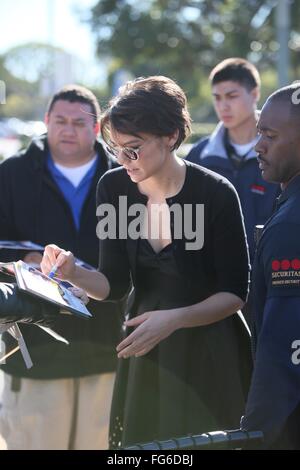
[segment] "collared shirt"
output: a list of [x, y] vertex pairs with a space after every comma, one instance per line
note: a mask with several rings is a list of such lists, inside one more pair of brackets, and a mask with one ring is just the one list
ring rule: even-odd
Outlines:
[[80, 224], [80, 219], [82, 208], [89, 191], [96, 169], [98, 161], [98, 158], [95, 159], [92, 165], [89, 169], [85, 174], [77, 186], [75, 187], [72, 183], [57, 167], [54, 163], [50, 153], [49, 153], [47, 161], [47, 166], [56, 183], [60, 189], [69, 205], [71, 209], [75, 225], [77, 230], [79, 230]]

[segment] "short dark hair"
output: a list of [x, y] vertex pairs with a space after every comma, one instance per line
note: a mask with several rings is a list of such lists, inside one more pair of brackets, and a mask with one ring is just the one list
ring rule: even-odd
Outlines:
[[90, 105], [91, 110], [91, 114], [93, 115], [95, 123], [99, 122], [100, 116], [100, 106], [96, 97], [90, 90], [82, 86], [74, 84], [70, 84], [65, 86], [55, 94], [53, 96], [49, 101], [47, 109], [47, 113], [50, 114], [53, 108], [55, 103], [60, 100], [67, 101], [73, 103], [78, 102]]
[[209, 79], [212, 85], [225, 81], [233, 81], [238, 83], [249, 91], [250, 91], [256, 87], [260, 87], [260, 78], [259, 73], [256, 67], [248, 61], [244, 59], [240, 58], [229, 58], [224, 60], [215, 66], [209, 75]]
[[177, 129], [179, 132], [178, 138], [173, 149], [178, 148], [191, 131], [191, 119], [187, 107], [187, 100], [183, 91], [172, 79], [162, 76], [151, 76], [147, 78], [140, 77], [127, 83], [119, 89], [118, 95], [111, 100], [107, 109], [102, 116], [101, 121], [101, 130], [103, 139], [107, 142], [110, 140], [110, 127], [120, 133], [138, 136], [142, 132], [158, 136], [168, 136], [173, 134]]

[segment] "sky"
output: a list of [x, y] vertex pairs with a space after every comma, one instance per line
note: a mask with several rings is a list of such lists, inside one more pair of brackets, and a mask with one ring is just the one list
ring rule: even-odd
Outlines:
[[92, 34], [88, 25], [84, 24], [80, 21], [80, 15], [75, 13], [80, 9], [84, 13], [92, 6], [97, 3], [97, 0], [0, 0], [0, 53], [6, 52], [9, 48], [29, 42], [42, 42], [61, 47], [67, 51], [72, 53], [91, 64], [95, 63], [95, 58], [94, 54], [95, 48]]

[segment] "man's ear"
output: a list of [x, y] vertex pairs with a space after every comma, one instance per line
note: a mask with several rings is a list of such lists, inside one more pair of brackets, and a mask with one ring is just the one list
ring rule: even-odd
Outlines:
[[259, 87], [256, 87], [252, 89], [251, 92], [256, 103], [260, 100], [260, 91]]
[[100, 124], [99, 120], [96, 124], [95, 122], [94, 128], [94, 132], [97, 137], [100, 132]]
[[47, 126], [49, 122], [49, 115], [50, 114], [46, 113], [45, 112], [44, 121], [46, 125]]

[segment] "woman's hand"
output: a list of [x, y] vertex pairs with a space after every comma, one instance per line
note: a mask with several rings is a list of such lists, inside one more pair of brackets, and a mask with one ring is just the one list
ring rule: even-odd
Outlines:
[[67, 280], [71, 281], [75, 274], [76, 268], [75, 260], [73, 255], [70, 251], [66, 251], [53, 244], [46, 246], [41, 264], [41, 269], [44, 274], [48, 275], [55, 266], [57, 268], [56, 272], [56, 276], [63, 280]]
[[83, 289], [76, 287], [69, 287], [68, 290], [75, 296], [80, 299], [83, 304], [86, 305], [88, 304], [89, 300], [89, 298], [85, 291]]
[[147, 353], [157, 345], [161, 341], [167, 337], [177, 329], [176, 314], [176, 310], [160, 310], [156, 311], [150, 311], [124, 322], [124, 325], [130, 327], [136, 327], [134, 331], [117, 346], [118, 358], [126, 358], [132, 356], [141, 356]]
[[42, 254], [39, 252], [29, 252], [24, 256], [23, 261], [28, 264], [35, 267], [40, 265], [40, 264], [42, 261]]

